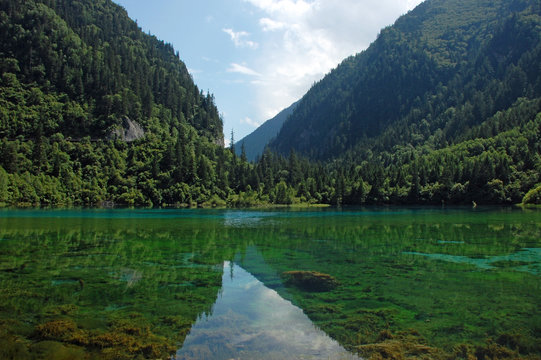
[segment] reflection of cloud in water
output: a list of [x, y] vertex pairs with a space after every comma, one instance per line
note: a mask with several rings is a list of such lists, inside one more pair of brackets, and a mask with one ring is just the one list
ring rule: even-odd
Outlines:
[[255, 281], [248, 283], [244, 285], [244, 289], [247, 290], [251, 289], [251, 288], [259, 285], [260, 283], [259, 281], [255, 280]]
[[[277, 292], [269, 288], [239, 266], [224, 262], [223, 290], [214, 307], [212, 315], [202, 318], [193, 326], [182, 347], [177, 353], [176, 359], [334, 359], [360, 359], [356, 356], [349, 353], [321, 330], [315, 327], [302, 310], [279, 296]], [[233, 277], [231, 277], [231, 267], [233, 272]]]

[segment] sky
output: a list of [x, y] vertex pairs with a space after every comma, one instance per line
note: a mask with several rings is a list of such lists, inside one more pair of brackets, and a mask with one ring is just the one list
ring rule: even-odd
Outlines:
[[145, 31], [168, 43], [172, 44], [188, 68], [197, 86], [206, 93], [214, 94], [217, 105], [224, 122], [225, 141], [230, 139], [232, 129], [236, 142], [250, 133], [260, 125], [302, 97], [314, 83], [321, 79], [344, 59], [365, 49], [375, 40], [381, 29], [394, 23], [396, 19], [423, 1], [421, 0], [185, 0], [114, 0], [128, 11], [129, 16]]

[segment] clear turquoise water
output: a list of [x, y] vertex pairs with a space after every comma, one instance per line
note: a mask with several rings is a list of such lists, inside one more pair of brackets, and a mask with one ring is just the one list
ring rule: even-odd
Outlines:
[[316, 327], [301, 309], [283, 298], [274, 290], [267, 287], [255, 277], [233, 262], [225, 261], [221, 291], [212, 309], [212, 313], [200, 317], [192, 327], [182, 346], [175, 355], [175, 359], [256, 359], [260, 358], [271, 359], [345, 359], [354, 360], [360, 358], [346, 350], [324, 332]]
[[[354, 358], [359, 353], [367, 357], [363, 345], [386, 342], [385, 333], [404, 343], [412, 340], [451, 355], [461, 343], [473, 349], [485, 347], [492, 341], [522, 356], [541, 356], [541, 211], [493, 208], [358, 208], [352, 209], [280, 210], [94, 210], [0, 210], [0, 358], [17, 353], [16, 358], [54, 358], [64, 354], [93, 358], [150, 358], [174, 356], [180, 359]], [[311, 292], [284, 282], [283, 272], [294, 270], [318, 271], [332, 276], [341, 284], [331, 291]]]

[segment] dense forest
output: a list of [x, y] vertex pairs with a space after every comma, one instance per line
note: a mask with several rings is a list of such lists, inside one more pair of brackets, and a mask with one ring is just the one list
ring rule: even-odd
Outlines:
[[441, 148], [460, 141], [468, 129], [483, 122], [496, 113], [508, 109], [519, 97], [536, 98], [541, 96], [541, 74], [539, 70], [541, 54], [540, 3], [532, 0], [498, 1], [444, 0], [428, 0], [398, 20], [394, 26], [382, 30], [377, 40], [365, 51], [346, 60], [312, 88], [304, 97], [271, 146], [284, 155], [292, 149], [312, 159], [327, 160], [342, 156], [347, 150], [353, 150], [358, 157], [368, 150], [378, 152], [391, 150], [394, 145], [410, 144], [416, 147], [426, 144], [431, 136], [436, 138], [435, 147]]
[[383, 31], [369, 49], [347, 60], [311, 89], [287, 120], [277, 138], [255, 163], [249, 161], [241, 146], [224, 148], [222, 121], [212, 95], [199, 91], [174, 47], [142, 31], [123, 8], [107, 0], [4, 0], [0, 1], [0, 203], [7, 205], [33, 205], [56, 206], [114, 204], [132, 206], [243, 206], [304, 203], [343, 204], [453, 204], [540, 202], [541, 142], [541, 4], [530, 0], [499, 1], [429, 0]]
[[367, 201], [400, 202], [467, 202], [471, 200], [494, 203], [516, 202], [540, 180], [538, 118], [541, 89], [541, 6], [538, 1], [526, 0], [506, 1], [428, 0], [398, 20], [393, 26], [383, 30], [376, 41], [365, 51], [347, 59], [317, 84], [306, 94], [270, 146], [285, 156], [292, 150], [311, 159], [335, 163], [334, 170], [339, 176], [344, 172], [347, 202], [360, 203], [364, 196], [348, 196], [350, 186], [356, 187], [354, 177], [361, 178], [371, 187]]

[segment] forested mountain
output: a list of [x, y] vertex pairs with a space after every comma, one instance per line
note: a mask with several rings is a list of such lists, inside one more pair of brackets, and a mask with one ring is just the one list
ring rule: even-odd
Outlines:
[[255, 164], [250, 163], [241, 145], [223, 148], [222, 123], [212, 95], [199, 91], [173, 47], [142, 31], [123, 8], [108, 0], [1, 0], [0, 11], [0, 205], [38, 205], [53, 206], [115, 204], [133, 206], [241, 206], [302, 203], [347, 204], [440, 204], [541, 202], [541, 3], [533, 0], [428, 0], [386, 29], [366, 51], [348, 58], [305, 95], [285, 122], [276, 139]]
[[[122, 124], [121, 119], [126, 116], [141, 123], [145, 128], [167, 126], [176, 123], [186, 123], [197, 129], [200, 134], [216, 140], [222, 137], [222, 124], [211, 96], [200, 93], [172, 46], [143, 33], [136, 23], [129, 19], [125, 10], [109, 1], [36, 0], [24, 1], [2, 0], [0, 17], [2, 85], [15, 94], [2, 91], [1, 135], [13, 138], [19, 135], [34, 138], [41, 125], [42, 134], [47, 136], [59, 132], [68, 136], [101, 138], [114, 127]], [[23, 101], [12, 101], [19, 96]], [[17, 114], [15, 119], [9, 117]]]
[[[533, 0], [428, 0], [399, 19], [393, 26], [382, 30], [376, 41], [365, 51], [347, 59], [312, 88], [302, 100], [270, 147], [286, 155], [292, 147], [297, 153], [315, 159], [327, 160], [343, 156], [347, 151], [358, 160], [368, 159], [369, 154], [392, 153], [395, 146], [426, 146], [434, 150], [458, 143], [470, 137], [470, 129], [481, 124], [499, 112], [508, 109], [521, 97], [532, 99], [541, 96], [540, 2]], [[510, 129], [506, 124], [501, 124], [500, 131]]]
[[243, 145], [246, 156], [249, 161], [255, 161], [263, 152], [265, 147], [279, 132], [283, 124], [293, 111], [298, 103], [297, 101], [287, 108], [278, 113], [276, 116], [268, 120], [250, 134], [246, 136], [235, 144], [237, 155], [241, 155]]
[[[144, 33], [128, 16], [124, 9], [108, 0], [93, 1], [89, 0], [2, 0], [0, 4], [0, 202], [15, 203], [94, 203], [106, 200], [135, 204], [185, 201], [190, 195], [181, 184], [199, 186], [199, 193], [205, 184], [200, 183], [198, 173], [215, 167], [212, 162], [224, 155], [222, 122], [212, 96], [199, 90], [172, 46]], [[123, 138], [125, 130], [132, 133], [125, 139], [138, 141], [130, 144], [110, 139]]]

